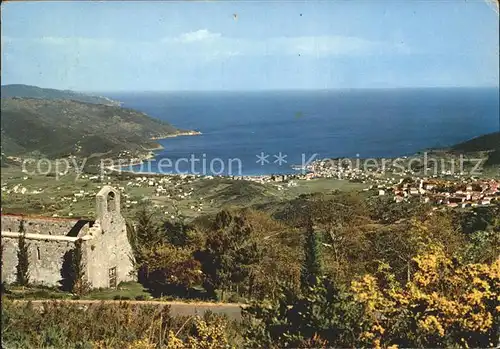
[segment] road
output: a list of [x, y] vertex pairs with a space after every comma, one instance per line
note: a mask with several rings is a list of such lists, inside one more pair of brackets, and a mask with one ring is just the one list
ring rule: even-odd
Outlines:
[[[228, 316], [229, 319], [236, 320], [241, 320], [241, 308], [244, 304], [234, 303], [221, 303], [199, 302], [192, 302], [188, 303], [184, 302], [166, 301], [157, 301], [115, 300], [30, 300], [34, 307], [41, 307], [43, 303], [50, 302], [65, 303], [87, 305], [104, 303], [107, 304], [116, 304], [125, 303], [133, 305], [145, 305], [170, 306], [170, 311], [173, 316], [203, 315], [207, 311], [209, 310], [214, 313], [224, 314]], [[13, 304], [24, 304], [28, 302], [28, 300], [15, 300]]]

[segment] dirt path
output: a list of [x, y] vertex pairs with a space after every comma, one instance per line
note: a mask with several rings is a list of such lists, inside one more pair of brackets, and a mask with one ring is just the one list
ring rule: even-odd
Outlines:
[[[185, 303], [187, 302], [165, 301], [157, 301], [151, 300], [147, 301], [125, 300], [119, 301], [121, 300], [30, 300], [34, 307], [41, 307], [45, 303], [49, 302], [64, 303], [87, 305], [104, 303], [107, 304], [116, 304], [125, 303], [133, 305], [143, 305], [170, 306], [171, 315], [178, 316], [202, 315], [208, 310], [215, 313], [226, 314], [230, 319], [241, 320], [241, 308], [244, 304], [234, 303], [221, 303], [199, 302]], [[30, 301], [27, 300], [13, 300], [14, 304], [24, 304]]]

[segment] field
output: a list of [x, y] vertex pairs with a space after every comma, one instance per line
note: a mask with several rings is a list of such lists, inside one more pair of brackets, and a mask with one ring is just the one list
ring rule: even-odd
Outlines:
[[2, 193], [2, 212], [7, 213], [40, 215], [64, 217], [93, 218], [95, 213], [94, 202], [95, 195], [103, 185], [110, 185], [120, 190], [122, 194], [122, 214], [127, 218], [132, 218], [142, 202], [149, 202], [159, 211], [167, 217], [179, 213], [188, 218], [193, 218], [202, 214], [212, 214], [225, 207], [247, 207], [260, 204], [290, 199], [302, 194], [317, 192], [327, 192], [335, 190], [360, 190], [368, 186], [366, 184], [354, 183], [344, 180], [329, 179], [297, 180], [295, 186], [289, 186], [285, 183], [276, 182], [262, 183], [244, 180], [235, 180], [224, 178], [212, 178], [123, 174], [110, 173], [102, 178], [88, 174], [78, 176], [73, 170], [64, 175], [48, 174], [26, 174], [18, 167], [12, 166], [2, 169], [1, 179]]

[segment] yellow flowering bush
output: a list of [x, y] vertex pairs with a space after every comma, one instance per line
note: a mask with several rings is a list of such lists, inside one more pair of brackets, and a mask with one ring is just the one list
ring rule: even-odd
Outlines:
[[399, 287], [389, 286], [378, 277], [366, 275], [351, 284], [355, 300], [363, 305], [365, 321], [359, 342], [375, 347], [396, 344], [403, 346], [434, 346], [439, 347], [457, 344], [472, 347], [488, 347], [498, 344], [495, 329], [498, 325], [500, 314], [499, 298], [500, 272], [500, 258], [491, 264], [472, 264], [462, 265], [457, 261], [447, 257], [441, 248], [434, 246], [429, 253], [415, 257], [416, 270], [411, 279], [406, 285]]
[[137, 340], [130, 343], [124, 348], [128, 349], [156, 349], [157, 347], [157, 345], [149, 340], [148, 338], [144, 338], [144, 339]]
[[194, 317], [193, 324], [194, 322], [192, 333], [188, 336], [186, 340], [182, 340], [176, 336], [173, 331], [170, 331], [168, 335], [168, 340], [167, 349], [209, 349], [228, 348], [230, 347], [226, 333], [226, 322], [220, 318], [216, 318], [211, 322], [209, 323], [200, 317]]

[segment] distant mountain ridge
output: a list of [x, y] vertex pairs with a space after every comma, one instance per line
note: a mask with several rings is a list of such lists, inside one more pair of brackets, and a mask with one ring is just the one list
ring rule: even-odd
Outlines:
[[1, 98], [34, 98], [54, 100], [60, 99], [63, 100], [71, 100], [95, 104], [100, 104], [112, 106], [120, 106], [121, 102], [113, 100], [109, 98], [101, 96], [97, 96], [68, 90], [60, 90], [48, 88], [43, 88], [31, 85], [15, 84], [10, 84], [1, 86]]

